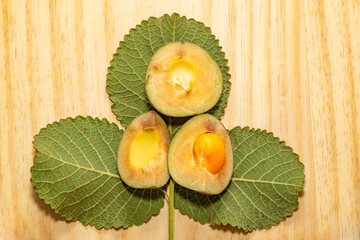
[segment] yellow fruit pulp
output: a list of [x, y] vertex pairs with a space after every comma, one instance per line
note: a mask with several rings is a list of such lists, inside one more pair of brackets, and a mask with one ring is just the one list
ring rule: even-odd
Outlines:
[[196, 76], [196, 69], [193, 64], [186, 60], [182, 58], [178, 59], [174, 59], [170, 68], [170, 77], [174, 84], [186, 93], [189, 93], [192, 89]]
[[150, 161], [154, 159], [159, 150], [159, 143], [160, 137], [159, 133], [156, 129], [152, 128], [148, 128], [141, 131], [135, 138], [131, 145], [129, 155], [129, 161], [132, 166], [137, 169], [140, 169], [146, 166]]
[[193, 148], [193, 154], [196, 166], [201, 167], [206, 169], [213, 174], [215, 174], [220, 171], [224, 164], [226, 155], [225, 150], [225, 146], [223, 142], [219, 136], [213, 133], [208, 132], [202, 134], [196, 138]]

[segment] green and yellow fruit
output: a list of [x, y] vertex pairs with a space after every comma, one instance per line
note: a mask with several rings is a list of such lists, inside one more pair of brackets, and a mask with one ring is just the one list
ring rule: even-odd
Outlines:
[[233, 170], [233, 156], [231, 142], [228, 134], [221, 122], [211, 115], [207, 114], [203, 114], [192, 118], [181, 127], [172, 140], [170, 144], [168, 156], [168, 162], [170, 175], [172, 176], [173, 180], [184, 187], [206, 194], [217, 194], [223, 191], [230, 182]]
[[150, 102], [158, 111], [167, 116], [182, 117], [195, 115], [203, 113], [211, 109], [219, 100], [222, 90], [222, 77], [220, 69], [217, 64], [207, 51], [195, 44], [186, 42], [173, 42], [165, 45], [156, 51], [149, 63], [146, 75], [145, 87], [147, 96]]
[[168, 151], [170, 139], [166, 124], [160, 116], [155, 111], [152, 111], [142, 114], [135, 118], [127, 128], [121, 140], [118, 153], [118, 159], [117, 161], [119, 174], [124, 182], [128, 185], [135, 188], [156, 188], [161, 187], [167, 183], [169, 176], [167, 162]]

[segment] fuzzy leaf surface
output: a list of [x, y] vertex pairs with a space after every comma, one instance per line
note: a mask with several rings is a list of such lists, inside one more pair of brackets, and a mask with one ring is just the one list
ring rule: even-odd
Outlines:
[[[168, 15], [166, 14], [159, 18], [151, 17], [146, 21], [142, 21], [141, 24], [130, 30], [129, 34], [124, 37], [124, 41], [121, 41], [108, 69], [107, 81], [107, 85], [106, 89], [113, 103], [112, 110], [116, 115], [122, 126], [127, 127], [134, 118], [143, 113], [153, 109], [146, 96], [145, 87], [145, 78], [148, 64], [151, 58], [159, 48], [168, 43], [176, 41], [182, 41], [194, 43], [202, 47], [212, 56], [219, 66], [222, 73], [223, 83], [223, 90], [219, 102], [207, 112], [219, 119], [224, 113], [224, 108], [226, 107], [230, 89], [229, 74], [229, 67], [217, 39], [211, 34], [211, 30], [202, 23], [185, 17], [181, 17], [177, 14]], [[179, 126], [183, 121], [173, 120], [174, 126]], [[165, 116], [166, 122], [169, 122]]]
[[256, 229], [269, 228], [286, 219], [286, 217], [291, 215], [298, 205], [298, 192], [303, 189], [304, 175], [303, 171], [304, 167], [302, 163], [298, 161], [298, 155], [293, 152], [291, 148], [287, 146], [272, 134], [265, 131], [236, 127], [229, 132], [232, 144], [234, 156], [234, 170], [232, 179], [229, 185], [221, 194], [215, 195], [207, 195], [201, 194], [178, 185], [175, 188], [175, 208], [177, 208], [183, 213], [203, 224], [207, 223], [214, 224], [228, 224], [249, 231]]
[[50, 124], [34, 137], [34, 146], [36, 153], [31, 171], [31, 182], [39, 195], [55, 212], [69, 220], [77, 220], [86, 225], [90, 224], [97, 228], [124, 227], [141, 224], [150, 218], [153, 214], [157, 214], [164, 205], [164, 194], [158, 189], [147, 190], [143, 189], [134, 189], [124, 184], [121, 180], [117, 170], [117, 163], [116, 158], [119, 145], [123, 132], [114, 123], [110, 124], [106, 119], [77, 117], [73, 119], [69, 118]]

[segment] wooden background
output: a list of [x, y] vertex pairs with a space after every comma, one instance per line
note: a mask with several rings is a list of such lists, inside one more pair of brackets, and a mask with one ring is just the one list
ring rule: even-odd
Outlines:
[[68, 222], [57, 216], [34, 192], [30, 183], [30, 170], [34, 155], [32, 144], [33, 136], [47, 124], [60, 119], [80, 115], [107, 118], [113, 122], [117, 121], [110, 109], [111, 103], [105, 90], [107, 68], [119, 42], [128, 31], [142, 20], [175, 12], [205, 23], [219, 39], [229, 61], [232, 85], [228, 106], [223, 121], [226, 127], [231, 128], [237, 125], [266, 129], [287, 142], [300, 156], [300, 160], [305, 164], [306, 183], [299, 200], [299, 208], [287, 220], [268, 230], [256, 231], [246, 234], [234, 228], [199, 225], [175, 210], [175, 239], [360, 239], [360, 171], [360, 1], [256, 1], [214, 0], [150, 1], [146, 0], [130, 1], [82, 1], [2, 0], [0, 6], [0, 205], [0, 239], [168, 239], [168, 209], [166, 205], [158, 216], [153, 217], [144, 225], [127, 229], [97, 230], [93, 227], [85, 226], [78, 222]]

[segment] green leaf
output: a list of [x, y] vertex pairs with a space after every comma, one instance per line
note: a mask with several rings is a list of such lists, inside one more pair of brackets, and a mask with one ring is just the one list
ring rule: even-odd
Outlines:
[[90, 224], [97, 228], [126, 227], [133, 225], [140, 225], [153, 215], [158, 213], [164, 204], [164, 196], [160, 189], [145, 190], [141, 189], [134, 189], [127, 186], [122, 182], [118, 173], [116, 160], [119, 143], [123, 133], [114, 123], [110, 124], [106, 119], [101, 120], [88, 117], [77, 117], [73, 119], [64, 119], [49, 125], [41, 130], [39, 134], [35, 136], [34, 145], [36, 153], [31, 171], [31, 182], [41, 198], [55, 210], [55, 212], [69, 220], [78, 220], [85, 225]]
[[304, 183], [303, 164], [299, 162], [297, 154], [293, 153], [292, 149], [276, 138], [272, 134], [265, 131], [236, 127], [229, 132], [232, 142], [234, 157], [234, 170], [231, 182], [225, 191], [218, 195], [205, 195], [186, 189], [176, 184], [175, 207], [195, 220], [201, 223], [222, 224], [229, 224], [248, 231], [255, 229], [269, 228], [277, 224], [291, 214], [298, 205], [298, 192], [303, 189]]
[[[211, 34], [211, 30], [202, 23], [185, 17], [180, 17], [177, 13], [170, 16], [166, 14], [159, 18], [152, 17], [138, 25], [133, 29], [124, 38], [113, 57], [111, 65], [108, 69], [107, 81], [107, 85], [106, 89], [110, 98], [113, 102], [112, 109], [123, 127], [127, 127], [134, 118], [140, 114], [153, 109], [146, 97], [144, 81], [148, 64], [155, 51], [167, 43], [175, 41], [182, 41], [191, 42], [201, 46], [212, 56], [219, 66], [222, 73], [223, 81], [223, 91], [219, 101], [208, 113], [212, 114], [219, 119], [224, 113], [224, 109], [226, 106], [230, 88], [229, 76], [227, 62], [215, 36]], [[184, 121], [176, 121], [177, 126]]]

